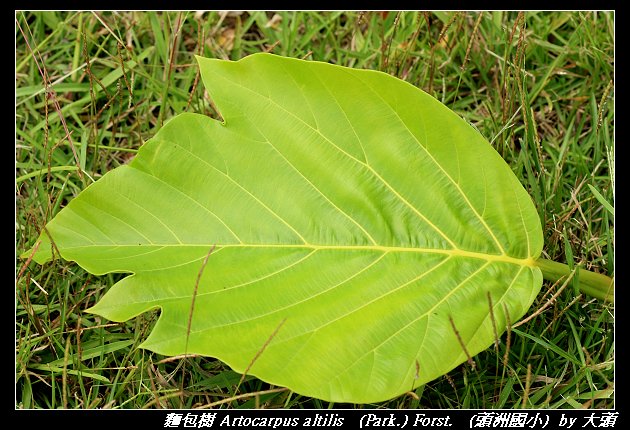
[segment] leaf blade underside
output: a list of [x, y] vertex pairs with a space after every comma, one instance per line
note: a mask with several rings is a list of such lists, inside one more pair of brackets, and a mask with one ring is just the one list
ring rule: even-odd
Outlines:
[[[357, 70], [257, 53], [237, 62], [198, 58], [206, 87], [225, 120], [225, 124], [197, 114], [182, 114], [167, 123], [139, 152], [133, 161], [110, 172], [69, 203], [46, 228], [62, 255], [93, 273], [124, 272], [134, 273], [116, 284], [91, 311], [120, 322], [157, 307], [162, 310], [159, 321], [142, 346], [162, 354], [196, 353], [219, 358], [242, 373], [283, 320], [283, 325], [256, 360], [248, 373], [305, 395], [338, 402], [373, 402], [392, 398], [444, 374], [467, 359], [448, 318], [452, 319], [471, 356], [487, 348], [494, 340], [487, 296], [491, 294], [496, 329], [505, 330], [507, 310], [511, 322], [523, 316], [543, 283], [539, 268], [532, 266], [542, 249], [542, 233], [535, 207], [511, 170], [479, 133], [436, 100], [411, 85], [380, 72]], [[186, 343], [188, 315], [196, 280], [204, 257], [216, 245], [199, 283], [189, 339]], [[52, 257], [48, 235], [44, 234], [35, 261], [42, 262]]]

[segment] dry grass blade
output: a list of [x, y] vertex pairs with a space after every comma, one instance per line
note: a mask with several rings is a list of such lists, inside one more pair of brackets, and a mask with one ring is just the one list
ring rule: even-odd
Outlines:
[[[56, 93], [52, 88], [50, 79], [44, 64], [41, 54], [37, 53], [39, 57], [39, 62], [29, 43], [28, 38], [21, 27], [18, 19], [16, 19], [16, 23], [23, 37], [27, 47], [30, 52], [32, 57], [35, 62], [43, 81], [46, 92], [53, 102], [53, 104], [63, 126], [66, 136], [71, 148], [77, 168], [77, 172], [80, 178], [83, 179], [83, 175], [80, 164], [79, 158], [71, 138], [71, 134], [66, 123], [65, 118], [62, 113]], [[30, 34], [30, 29], [27, 24], [25, 24], [29, 30]]]
[[532, 373], [531, 364], [527, 363], [527, 371], [526, 375], [525, 388], [523, 396], [521, 408], [526, 408], [527, 406], [527, 402], [529, 397], [529, 393], [531, 386], [531, 381]]
[[507, 336], [506, 339], [506, 346], [504, 355], [503, 360], [503, 366], [507, 368], [508, 364], [509, 355], [511, 344], [511, 335], [512, 329], [509, 312], [504, 302], [503, 307], [505, 315], [506, 321]]
[[535, 311], [535, 312], [526, 318], [513, 325], [512, 328], [515, 328], [528, 322], [534, 318], [539, 315], [548, 307], [555, 302], [558, 297], [562, 292], [569, 284], [575, 274], [576, 270], [575, 268], [570, 274], [564, 281], [562, 285], [554, 295], [548, 299], [546, 303]]
[[465, 344], [462, 339], [460, 334], [456, 327], [454, 322], [452, 316], [449, 315], [449, 320], [460, 345], [465, 354], [467, 358], [468, 363], [474, 371], [476, 368], [476, 364], [470, 355], [467, 349]]
[[258, 359], [262, 354], [272, 340], [277, 334], [280, 329], [286, 321], [285, 317], [278, 325], [270, 336], [269, 336], [265, 342], [255, 355], [243, 373], [239, 382], [237, 386], [236, 391], [240, 388], [240, 386], [244, 380], [249, 371]]
[[269, 394], [283, 392], [289, 390], [286, 388], [274, 388], [276, 389], [271, 389], [248, 393], [238, 395], [201, 406], [197, 409], [205, 409], [212, 408], [224, 404], [234, 402], [232, 401], [248, 398]]
[[[197, 276], [191, 300], [191, 303], [187, 323], [185, 347], [183, 356], [185, 357], [188, 356], [188, 348], [191, 329], [194, 312], [196, 298], [198, 293], [199, 284], [204, 271], [207, 264], [210, 256], [217, 245], [213, 245], [209, 250], [205, 257], [199, 270]], [[184, 400], [183, 397], [184, 389], [184, 385], [186, 365], [186, 361], [184, 359], [182, 369], [182, 377], [180, 391], [182, 394], [181, 401], [183, 405]]]
[[489, 313], [492, 325], [493, 330], [494, 340], [495, 351], [498, 351], [499, 345], [499, 339], [493, 307], [492, 298], [490, 292], [487, 293], [487, 294], [489, 309]]
[[[265, 52], [370, 70], [383, 68], [441, 101], [479, 130], [510, 166], [538, 209], [544, 234], [544, 257], [558, 261], [572, 260], [600, 273], [615, 273], [614, 213], [602, 201], [614, 202], [615, 14], [609, 11], [398, 11], [352, 11], [238, 12], [120, 11], [72, 12], [49, 11], [16, 11], [16, 252], [16, 385], [15, 409], [80, 408], [231, 408], [246, 407], [315, 409], [345, 407], [294, 393], [251, 376], [291, 324], [275, 327], [282, 315], [267, 329], [281, 334], [265, 333], [239, 369], [248, 368], [241, 376], [226, 364], [190, 353], [168, 358], [138, 347], [158, 321], [159, 311], [149, 311], [127, 322], [113, 323], [86, 311], [126, 274], [116, 273], [92, 278], [73, 262], [62, 259], [53, 240], [37, 244], [47, 222], [85, 187], [91, 175], [95, 179], [128, 161], [173, 116], [187, 110], [224, 121], [205, 90], [193, 54], [235, 61], [254, 53]], [[531, 309], [519, 320], [508, 314], [500, 293], [482, 299], [494, 346], [472, 357], [478, 370], [472, 375], [466, 363], [418, 389], [416, 380], [427, 370], [409, 361], [409, 393], [370, 408], [520, 408], [614, 408], [615, 345], [614, 305], [570, 290], [580, 272], [567, 284], [545, 282]], [[189, 288], [181, 329], [195, 352], [196, 334], [203, 284], [198, 294]], [[52, 254], [54, 263], [33, 264], [32, 246]], [[60, 364], [54, 372], [34, 368], [51, 360]], [[283, 15], [278, 27], [264, 26], [274, 14]], [[213, 282], [217, 275], [205, 273], [198, 282]], [[227, 31], [231, 37], [229, 45], [216, 42]], [[190, 282], [192, 287], [203, 258], [203, 250]], [[466, 338], [460, 316], [452, 314], [461, 333]], [[111, 382], [103, 384], [85, 375], [98, 375]], [[587, 185], [601, 192], [603, 199], [595, 198]], [[104, 353], [89, 359], [99, 347]]]
[[[188, 98], [185, 110], [188, 111], [190, 107], [193, 97], [196, 92], [197, 87], [200, 77], [200, 69], [197, 69], [192, 87], [190, 91], [190, 94]], [[204, 29], [201, 24], [201, 21], [197, 20], [197, 31], [200, 36], [197, 48], [197, 55], [203, 55], [203, 49], [205, 38], [204, 33]]]
[[122, 40], [116, 33], [105, 21], [97, 12], [93, 11], [92, 12], [92, 13], [98, 20], [107, 30], [118, 42], [119, 43], [124, 46], [125, 44]]
[[185, 354], [187, 354], [188, 348], [188, 343], [190, 335], [191, 330], [192, 320], [194, 312], [195, 303], [198, 292], [199, 284], [204, 271], [207, 264], [210, 256], [217, 245], [213, 245], [208, 252], [205, 257], [203, 261], [197, 276], [192, 296], [190, 309], [188, 317], [186, 335], [186, 339]]
[[462, 71], [465, 70], [469, 57], [472, 46], [479, 27], [479, 25], [483, 16], [483, 12], [479, 12], [476, 20], [474, 26], [468, 45], [464, 59], [460, 68]]
[[32, 260], [34, 256], [41, 244], [41, 241], [37, 241], [26, 260], [22, 266], [16, 278], [16, 285], [24, 273], [24, 272]]

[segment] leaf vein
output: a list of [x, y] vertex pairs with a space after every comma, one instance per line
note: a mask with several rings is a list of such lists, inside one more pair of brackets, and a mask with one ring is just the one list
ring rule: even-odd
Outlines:
[[377, 243], [370, 233], [356, 220], [351, 216], [344, 211], [333, 202], [316, 186], [296, 167], [295, 167], [267, 137], [258, 127], [254, 126], [265, 139], [265, 142], [270, 145], [283, 160], [303, 178], [306, 182], [328, 202], [340, 213], [354, 223], [358, 228], [362, 230], [371, 242], [376, 246]]
[[157, 216], [140, 205], [132, 199], [122, 193], [118, 189], [114, 188], [113, 189], [114, 192], [145, 212], [151, 216], [155, 219], [167, 229], [173, 236], [180, 245], [182, 242], [174, 231]]
[[164, 184], [178, 193], [190, 200], [210, 214], [220, 222], [234, 237], [239, 243], [243, 243], [239, 236], [218, 216], [208, 208], [204, 205], [203, 205], [192, 197], [176, 187], [157, 176], [138, 170], [137, 171], [145, 174]]
[[300, 239], [303, 243], [307, 243], [306, 239], [291, 225], [287, 221], [258, 198], [248, 190], [236, 181], [231, 177], [225, 173], [218, 169], [216, 167], [188, 149], [176, 143], [174, 144], [198, 159], [202, 162], [216, 171], [222, 175], [246, 193], [269, 212], [284, 224], [296, 234]]
[[[393, 192], [396, 197], [413, 211], [439, 234], [450, 243], [453, 248], [457, 248], [453, 241], [440, 229], [400, 194], [372, 168], [364, 162], [360, 160], [343, 150], [319, 131], [287, 109], [280, 105], [270, 98], [248, 87], [236, 82], [227, 80], [232, 84], [243, 88], [258, 96], [266, 99], [272, 104], [297, 120], [302, 123], [324, 139], [327, 142], [349, 158], [368, 169], [375, 176], [389, 189]], [[221, 77], [226, 80], [228, 78], [223, 77]], [[254, 125], [259, 131], [261, 130]]]
[[[501, 253], [505, 254], [503, 247], [492, 230], [488, 225], [483, 217], [481, 217], [459, 185], [452, 177], [433, 156], [420, 142], [407, 126], [396, 110], [377, 92], [372, 89], [371, 86], [358, 76], [352, 75], [358, 80], [364, 83], [367, 89], [379, 97], [398, 119], [405, 129], [418, 145], [421, 148], [444, 175], [454, 186], [478, 219], [492, 237]], [[348, 73], [345, 69], [344, 72]]]
[[[133, 230], [145, 239], [149, 244], [153, 245], [153, 241], [133, 226], [123, 219], [93, 204], [89, 200], [83, 202], [83, 203], [92, 207], [98, 211], [103, 213], [117, 220], [122, 224], [127, 226]], [[116, 242], [111, 241], [114, 243]]]
[[[467, 278], [461, 281], [459, 285], [452, 290], [447, 295], [428, 310], [428, 311], [414, 319], [401, 328], [374, 347], [369, 349], [369, 350], [349, 365], [347, 369], [335, 376], [335, 379], [337, 379], [348, 371], [348, 370], [355, 362], [360, 360], [371, 351], [374, 351], [380, 348], [391, 339], [421, 319], [429, 316], [432, 311], [436, 309], [436, 308], [456, 291], [457, 291], [467, 282], [474, 276], [485, 268], [490, 263], [486, 263]], [[428, 327], [428, 321], [427, 324]]]
[[356, 139], [360, 146], [365, 160], [364, 164], [369, 167], [369, 161], [361, 140], [358, 135], [354, 126], [348, 117], [345, 111], [331, 90], [329, 89], [324, 80], [322, 80], [316, 73], [312, 74], [319, 80], [324, 88], [330, 95], [332, 99], [339, 108], [347, 124], [348, 124], [356, 138]]
[[[289, 309], [314, 299], [317, 297], [334, 290], [355, 278], [379, 262], [382, 258], [386, 256], [388, 252], [384, 252], [376, 259], [352, 274], [352, 275], [338, 283], [296, 302], [290, 304], [290, 305], [274, 309], [273, 311], [258, 315], [254, 317], [240, 320], [226, 324], [206, 328], [194, 332], [194, 333], [206, 331], [249, 322]], [[221, 291], [214, 291], [216, 292], [204, 293], [207, 294], [211, 294]], [[229, 290], [237, 287], [227, 288]], [[253, 281], [248, 283], [249, 284], [257, 281]], [[240, 287], [247, 284], [236, 286]]]

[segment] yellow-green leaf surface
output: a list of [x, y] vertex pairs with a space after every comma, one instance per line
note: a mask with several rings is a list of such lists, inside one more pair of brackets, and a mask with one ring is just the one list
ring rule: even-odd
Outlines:
[[[91, 311], [114, 321], [124, 321], [157, 307], [162, 311], [158, 322], [142, 346], [163, 355], [194, 353], [218, 358], [234, 368], [305, 395], [338, 402], [372, 402], [390, 399], [440, 376], [492, 345], [494, 338], [493, 320], [499, 334], [526, 312], [541, 287], [542, 275], [534, 263], [542, 248], [541, 225], [530, 198], [508, 166], [479, 133], [445, 106], [414, 86], [383, 73], [256, 53], [237, 62], [198, 58], [203, 80], [225, 123], [197, 114], [182, 114], [171, 120], [144, 146], [130, 164], [114, 169], [75, 198], [49, 224], [34, 259], [41, 263], [51, 258], [50, 235], [63, 258], [75, 261], [91, 273], [132, 272], [113, 287]], [[195, 290], [195, 302], [188, 336], [189, 315]], [[202, 261], [213, 247], [204, 270]]]

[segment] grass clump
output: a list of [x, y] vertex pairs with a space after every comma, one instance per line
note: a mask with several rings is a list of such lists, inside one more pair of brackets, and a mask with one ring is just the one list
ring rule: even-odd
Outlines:
[[137, 347], [156, 323], [157, 313], [146, 313], [126, 323], [113, 323], [82, 311], [93, 305], [123, 274], [93, 277], [74, 264], [59, 260], [40, 266], [17, 257], [32, 247], [45, 224], [70, 200], [105, 173], [129, 161], [138, 149], [173, 116], [188, 111], [218, 116], [200, 82], [194, 55], [236, 60], [252, 53], [265, 52], [387, 72], [427, 91], [474, 125], [507, 161], [536, 204], [545, 234], [545, 258], [614, 276], [614, 12], [161, 12], [16, 12], [16, 21], [16, 408], [332, 408], [614, 408], [614, 306], [581, 294], [573, 280], [545, 285], [523, 324], [516, 321], [496, 346], [474, 357], [475, 367], [466, 364], [400, 398], [374, 405], [338, 405], [300, 396], [248, 376], [244, 380], [219, 361], [204, 357], [163, 357]]

